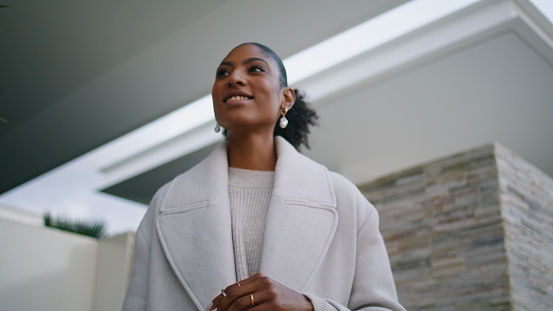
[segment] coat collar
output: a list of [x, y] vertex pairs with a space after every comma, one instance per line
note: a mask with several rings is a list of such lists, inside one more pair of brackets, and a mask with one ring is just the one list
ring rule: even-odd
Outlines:
[[283, 138], [278, 136], [275, 137], [277, 153], [277, 163], [275, 171], [275, 183], [273, 195], [282, 197], [289, 201], [307, 202], [311, 205], [333, 207], [337, 206], [334, 192], [327, 169], [323, 166], [306, 157], [295, 150], [296, 149]]
[[[204, 309], [207, 305], [222, 289], [236, 281], [228, 188], [228, 168], [226, 143], [221, 143], [211, 155], [190, 170], [174, 179], [160, 208], [160, 215], [157, 222], [157, 230], [166, 256], [179, 280], [199, 309]], [[269, 206], [265, 231], [261, 272], [291, 288], [300, 291], [307, 286], [310, 277], [319, 266], [330, 244], [337, 224], [336, 199], [327, 169], [297, 152], [286, 140], [277, 136], [275, 140], [277, 155], [274, 189]]]
[[[306, 202], [319, 206], [336, 207], [335, 196], [326, 167], [323, 166], [299, 153], [293, 146], [280, 136], [276, 136], [275, 141], [277, 153], [277, 164], [275, 170], [275, 180], [273, 194], [291, 201]], [[162, 212], [180, 206], [196, 203], [200, 201], [207, 201], [215, 197], [228, 197], [228, 176], [227, 143], [221, 143], [207, 158], [185, 173], [178, 176], [173, 180], [171, 188], [162, 207]]]

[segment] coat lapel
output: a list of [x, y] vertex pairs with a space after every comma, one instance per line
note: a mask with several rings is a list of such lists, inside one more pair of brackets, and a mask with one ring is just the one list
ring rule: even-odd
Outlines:
[[165, 254], [179, 280], [199, 309], [204, 310], [209, 302], [224, 288], [236, 281], [235, 268], [228, 193], [228, 179], [226, 145], [222, 143], [209, 157], [190, 170], [176, 178], [173, 182], [166, 198], [162, 204], [157, 224], [158, 233]]
[[300, 291], [308, 286], [312, 273], [317, 270], [325, 256], [334, 235], [338, 220], [335, 197], [329, 174], [325, 167], [301, 155], [281, 137], [276, 137], [278, 160], [275, 175], [275, 183], [267, 217], [267, 221], [265, 230], [261, 272], [283, 284], [295, 290]]

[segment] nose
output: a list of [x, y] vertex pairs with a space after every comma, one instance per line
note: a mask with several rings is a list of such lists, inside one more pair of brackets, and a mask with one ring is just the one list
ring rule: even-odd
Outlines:
[[246, 84], [245, 81], [245, 80], [239, 70], [234, 70], [230, 75], [227, 81], [228, 81], [228, 86], [231, 87], [235, 85], [239, 85], [243, 86]]

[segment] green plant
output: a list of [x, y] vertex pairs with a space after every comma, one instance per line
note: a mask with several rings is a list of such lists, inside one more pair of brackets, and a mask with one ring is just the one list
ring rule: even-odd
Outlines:
[[48, 211], [43, 217], [45, 226], [54, 228], [87, 236], [95, 238], [101, 238], [105, 236], [104, 230], [105, 226], [104, 221], [100, 220], [91, 220], [87, 221], [83, 220], [73, 220], [58, 216], [54, 218]]

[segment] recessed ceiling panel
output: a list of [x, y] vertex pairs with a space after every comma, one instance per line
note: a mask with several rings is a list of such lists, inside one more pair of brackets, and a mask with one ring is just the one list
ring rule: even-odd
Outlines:
[[188, 170], [205, 158], [214, 150], [218, 143], [203, 148], [151, 170], [102, 190], [100, 191], [144, 204], [148, 204], [157, 190], [166, 183], [170, 181], [178, 175]]

